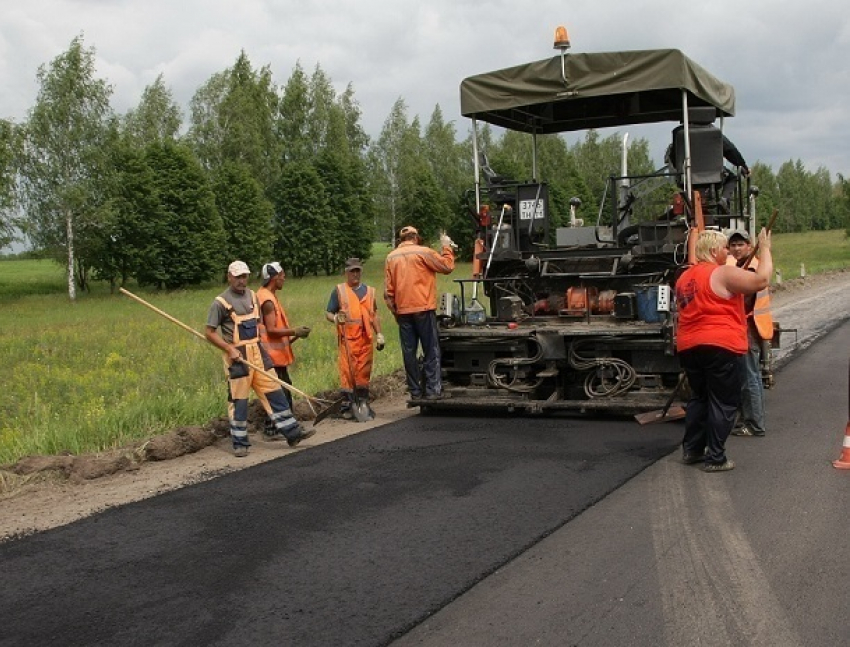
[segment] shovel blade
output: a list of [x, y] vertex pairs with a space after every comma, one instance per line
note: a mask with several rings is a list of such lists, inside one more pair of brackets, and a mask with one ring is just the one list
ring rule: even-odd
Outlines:
[[340, 398], [318, 413], [313, 421], [313, 425], [314, 427], [330, 415], [340, 412], [341, 407], [345, 400], [345, 398]]
[[686, 413], [685, 409], [679, 406], [671, 406], [666, 412], [663, 410], [658, 410], [637, 414], [633, 417], [642, 425], [664, 422], [681, 419], [685, 417]]
[[373, 420], [375, 416], [374, 412], [368, 404], [368, 403], [360, 401], [354, 403], [352, 408], [354, 417], [358, 422], [365, 422]]

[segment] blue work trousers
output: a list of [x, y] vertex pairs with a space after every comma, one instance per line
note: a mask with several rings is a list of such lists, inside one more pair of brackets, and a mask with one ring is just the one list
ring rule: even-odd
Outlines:
[[744, 380], [741, 401], [741, 415], [742, 423], [756, 433], [763, 434], [765, 429], [764, 390], [760, 365], [761, 355], [761, 341], [751, 330], [748, 335], [749, 350], [745, 356], [743, 364], [744, 372]]
[[416, 313], [397, 315], [397, 320], [408, 389], [412, 398], [418, 398], [422, 396], [422, 385], [420, 372], [417, 359], [417, 351], [420, 343], [424, 357], [423, 367], [425, 395], [438, 395], [442, 393], [439, 335], [435, 310], [430, 310]]

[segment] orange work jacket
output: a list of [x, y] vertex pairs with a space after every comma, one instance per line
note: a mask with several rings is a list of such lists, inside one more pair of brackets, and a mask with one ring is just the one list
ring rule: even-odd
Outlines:
[[417, 313], [436, 309], [436, 273], [449, 274], [454, 270], [454, 253], [450, 247], [443, 247], [441, 254], [430, 248], [419, 245], [411, 241], [403, 241], [387, 256], [385, 264], [385, 301], [391, 312], [397, 315]]

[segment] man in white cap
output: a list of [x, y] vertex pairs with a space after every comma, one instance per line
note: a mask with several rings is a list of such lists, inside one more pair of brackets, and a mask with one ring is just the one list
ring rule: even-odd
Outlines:
[[208, 313], [205, 336], [213, 344], [223, 351], [226, 370], [228, 377], [230, 430], [235, 456], [244, 457], [248, 452], [248, 399], [250, 388], [254, 390], [266, 410], [270, 411], [275, 430], [270, 440], [287, 440], [288, 445], [292, 447], [315, 433], [315, 428], [305, 431], [293, 416], [282, 387], [268, 375], [245, 364], [243, 360], [267, 369], [272, 366], [270, 357], [261, 349], [259, 335], [261, 315], [258, 301], [255, 294], [247, 288], [250, 271], [246, 263], [236, 260], [229, 265], [227, 278], [230, 287], [215, 299]]
[[[262, 286], [256, 293], [262, 313], [263, 325], [259, 331], [263, 347], [270, 357], [276, 374], [284, 383], [293, 384], [287, 368], [295, 361], [290, 344], [297, 339], [307, 338], [311, 330], [308, 326], [291, 327], [284, 309], [277, 296], [285, 281], [286, 274], [279, 262], [263, 264], [261, 272]], [[285, 391], [291, 409], [292, 407], [292, 397], [290, 391]]]

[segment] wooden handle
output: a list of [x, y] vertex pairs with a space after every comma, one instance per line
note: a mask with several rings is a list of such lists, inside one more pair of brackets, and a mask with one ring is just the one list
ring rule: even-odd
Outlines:
[[[756, 255], [759, 249], [760, 241], [757, 239], [755, 244], [752, 250], [741, 267], [743, 269], [747, 269]], [[778, 208], [775, 208], [773, 212], [766, 228], [766, 232], [770, 232], [773, 226], [778, 215]]]
[[[209, 341], [203, 334], [187, 325], [134, 294], [123, 288], [119, 288], [119, 292], [127, 296], [148, 308], [187, 331], [204, 340]], [[265, 370], [264, 367], [259, 366], [243, 358], [241, 361], [253, 369], [260, 372], [271, 379], [284, 388], [307, 399], [312, 409], [312, 397], [292, 386], [280, 379], [275, 374]]]

